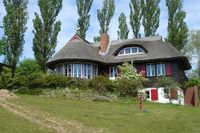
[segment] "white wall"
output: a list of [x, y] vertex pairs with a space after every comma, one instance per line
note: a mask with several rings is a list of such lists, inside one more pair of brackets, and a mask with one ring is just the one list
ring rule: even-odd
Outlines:
[[[158, 87], [158, 100], [157, 101], [153, 101], [153, 102], [166, 103], [170, 103], [170, 102], [169, 98], [165, 98], [164, 93], [164, 87], [160, 87], [159, 89]], [[182, 89], [178, 89], [177, 92], [177, 100], [171, 100], [171, 103], [176, 104], [184, 105], [184, 94]], [[150, 98], [146, 100], [151, 101], [151, 90], [156, 88], [146, 88], [142, 90], [139, 92], [145, 93], [145, 91], [149, 91], [150, 97]]]

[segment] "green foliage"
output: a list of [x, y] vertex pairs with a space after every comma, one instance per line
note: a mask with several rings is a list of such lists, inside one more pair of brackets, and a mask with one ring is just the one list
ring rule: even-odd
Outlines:
[[133, 33], [135, 38], [140, 38], [141, 36], [140, 32], [139, 34], [140, 29], [142, 16], [141, 1], [137, 0], [131, 0], [130, 4], [129, 2], [130, 12], [130, 24], [132, 28]]
[[142, 13], [143, 17], [143, 23], [145, 36], [147, 37], [155, 35], [157, 30], [159, 26], [160, 9], [159, 6], [160, 0], [141, 0]]
[[97, 16], [100, 23], [100, 29], [101, 27], [100, 34], [103, 33], [107, 33], [109, 29], [109, 25], [112, 18], [114, 14], [115, 8], [114, 0], [104, 0], [103, 3], [103, 8], [101, 10], [97, 10]]
[[16, 93], [21, 94], [34, 95], [42, 95], [43, 93], [43, 89], [39, 88], [35, 89], [21, 88], [17, 90]]
[[157, 87], [163, 87], [169, 89], [175, 89], [181, 86], [180, 85], [180, 84], [171, 78], [170, 77], [162, 76], [160, 77], [158, 77], [157, 80]]
[[119, 77], [116, 81], [116, 89], [120, 96], [126, 96], [135, 97], [137, 93], [138, 90], [143, 88], [143, 83], [148, 81], [144, 76], [143, 78], [143, 74], [142, 72], [138, 74], [137, 73], [135, 67], [134, 68], [133, 64], [130, 64], [126, 62], [122, 64], [122, 65], [118, 67], [120, 72], [120, 76]]
[[100, 42], [100, 36], [97, 36], [93, 38], [94, 42]]
[[112, 92], [113, 90], [113, 85], [112, 81], [107, 78], [108, 77], [102, 76], [98, 76], [94, 78], [89, 81], [89, 87], [93, 90], [99, 93], [100, 94], [105, 94], [109, 92]]
[[1, 74], [0, 79], [0, 89], [11, 89], [12, 83], [13, 82], [12, 79], [13, 81], [12, 76], [11, 69], [7, 68], [4, 67]]
[[128, 27], [126, 20], [126, 17], [124, 13], [121, 13], [118, 19], [119, 23], [119, 30], [117, 31], [119, 39], [127, 39], [128, 37], [129, 32]]
[[80, 89], [84, 89], [88, 88], [88, 80], [86, 79], [74, 78], [70, 78], [72, 79], [69, 79], [68, 83], [68, 87], [73, 88], [75, 88], [78, 89], [76, 88]]
[[29, 78], [27, 77], [31, 76], [36, 73], [40, 73], [42, 72], [41, 69], [36, 60], [32, 59], [26, 59], [22, 61], [19, 63], [18, 69], [17, 67], [16, 72], [16, 76], [24, 77]]
[[41, 68], [45, 73], [47, 69], [46, 66], [47, 61], [51, 58], [50, 57], [55, 53], [55, 48], [57, 44], [57, 37], [59, 32], [61, 28], [61, 23], [60, 21], [56, 21], [56, 18], [62, 8], [62, 0], [38, 0], [38, 4], [40, 9], [41, 15], [41, 17], [40, 18], [38, 13], [35, 13], [35, 18], [33, 21], [34, 30], [33, 31], [34, 36], [33, 41], [33, 47], [34, 55]]
[[197, 86], [200, 90], [200, 78], [192, 78], [190, 79], [184, 83], [184, 87], [185, 89], [190, 87]]
[[68, 83], [68, 79], [64, 76], [55, 74], [42, 74], [30, 82], [29, 83], [29, 87], [30, 89], [41, 88], [45, 89], [49, 88], [54, 89], [59, 88], [63, 88], [67, 87]]
[[190, 62], [193, 62], [195, 59], [197, 62], [198, 63], [193, 65], [196, 66], [197, 66], [197, 67], [193, 69], [189, 75], [191, 77], [200, 77], [200, 51], [199, 53], [200, 49], [200, 30], [195, 30], [197, 31], [191, 31], [189, 35], [187, 44], [186, 45], [183, 49], [183, 50], [185, 53], [185, 54], [189, 56]]
[[168, 32], [167, 39], [165, 39], [169, 42], [179, 50], [181, 50], [185, 45], [187, 41], [187, 37], [188, 31], [187, 25], [184, 20], [186, 16], [186, 14], [183, 10], [183, 1], [181, 0], [166, 0], [166, 5], [168, 8], [168, 17], [169, 15], [168, 22], [168, 29], [167, 27]]
[[27, 0], [17, 0], [19, 1], [13, 0], [3, 0], [4, 5], [6, 12], [6, 16], [4, 16], [3, 20], [4, 38], [5, 38], [4, 49], [5, 58], [7, 63], [8, 64], [13, 67], [12, 76], [14, 76], [16, 66], [19, 60], [19, 58], [22, 54], [23, 49], [23, 45], [25, 42], [24, 38], [24, 34], [27, 28], [26, 25], [28, 17], [27, 8]]
[[0, 56], [3, 55], [4, 55], [5, 51], [5, 47], [4, 49], [5, 45], [5, 41], [2, 39], [0, 39]]
[[77, 11], [79, 16], [77, 28], [78, 28], [77, 33], [77, 34], [83, 38], [87, 37], [86, 36], [86, 31], [88, 30], [90, 23], [90, 16], [89, 12], [91, 8], [93, 1], [94, 0], [76, 0], [77, 6]]

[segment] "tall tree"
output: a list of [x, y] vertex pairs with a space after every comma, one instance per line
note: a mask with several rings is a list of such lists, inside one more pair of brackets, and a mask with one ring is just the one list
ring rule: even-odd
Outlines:
[[141, 0], [141, 4], [142, 10], [143, 20], [144, 32], [146, 37], [155, 35], [157, 30], [159, 26], [160, 9], [159, 6], [160, 0]]
[[114, 14], [115, 9], [115, 5], [114, 0], [104, 0], [103, 3], [103, 8], [101, 10], [97, 10], [97, 16], [100, 23], [100, 29], [101, 27], [100, 31], [100, 35], [102, 33], [107, 33], [109, 29], [110, 22]]
[[189, 76], [194, 77], [200, 77], [200, 51], [199, 53], [200, 49], [200, 28], [199, 30], [193, 31], [192, 30], [189, 34], [188, 41], [183, 49], [184, 53], [189, 56], [190, 62], [192, 63], [193, 61], [193, 65], [194, 67]]
[[28, 17], [27, 9], [27, 5], [28, 1], [26, 0], [3, 0], [4, 6], [7, 14], [4, 16], [3, 21], [4, 36], [5, 40], [4, 46], [5, 50], [5, 59], [7, 63], [8, 64], [13, 67], [12, 72], [12, 77], [14, 77], [16, 66], [19, 61], [19, 57], [22, 55], [23, 49], [23, 45], [25, 42], [24, 38], [24, 34], [27, 28], [26, 26]]
[[181, 50], [183, 48], [187, 41], [187, 37], [188, 31], [187, 25], [184, 21], [185, 17], [186, 17], [186, 13], [182, 10], [183, 6], [182, 4], [182, 0], [166, 0], [166, 5], [168, 8], [168, 26], [167, 28], [168, 32], [167, 39], [165, 39], [169, 42], [179, 50]]
[[93, 1], [94, 0], [76, 0], [77, 6], [77, 11], [79, 16], [77, 28], [77, 34], [83, 38], [87, 37], [86, 36], [86, 32], [88, 29], [90, 25], [90, 16], [89, 12], [91, 8]]
[[118, 19], [119, 23], [119, 30], [117, 31], [119, 39], [127, 39], [128, 37], [129, 32], [126, 20], [126, 17], [124, 13], [121, 13]]
[[41, 68], [45, 73], [47, 69], [46, 67], [46, 64], [49, 59], [55, 52], [55, 48], [57, 44], [57, 37], [59, 32], [61, 28], [61, 23], [60, 21], [56, 21], [56, 18], [62, 8], [62, 0], [38, 0], [38, 4], [40, 9], [41, 15], [41, 17], [39, 17], [38, 13], [35, 13], [36, 18], [33, 21], [34, 28], [33, 32], [34, 36], [33, 41], [33, 47], [34, 55]]
[[139, 38], [141, 37], [140, 30], [142, 15], [141, 1], [139, 0], [131, 0], [130, 4], [129, 2], [130, 12], [130, 24], [132, 28], [133, 33], [135, 38]]

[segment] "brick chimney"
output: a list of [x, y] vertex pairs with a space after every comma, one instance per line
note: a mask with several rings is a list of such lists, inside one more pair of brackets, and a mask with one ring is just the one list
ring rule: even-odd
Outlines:
[[100, 52], [102, 53], [106, 53], [107, 52], [107, 48], [108, 48], [110, 42], [109, 39], [109, 35], [107, 33], [103, 33], [101, 34], [100, 43]]

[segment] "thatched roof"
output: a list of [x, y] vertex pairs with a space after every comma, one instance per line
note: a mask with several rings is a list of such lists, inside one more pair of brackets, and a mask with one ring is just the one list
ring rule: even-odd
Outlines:
[[[86, 61], [97, 62], [107, 64], [112, 64], [121, 63], [125, 61], [147, 62], [151, 61], [152, 60], [162, 61], [169, 60], [174, 60], [178, 59], [183, 62], [184, 68], [186, 69], [190, 69], [191, 67], [189, 62], [187, 58], [183, 55], [174, 47], [170, 44], [162, 41], [161, 37], [151, 37], [140, 39], [132, 39], [122, 40], [112, 41], [109, 46], [109, 48], [107, 54], [103, 55], [99, 54], [100, 47], [100, 43], [90, 43], [86, 40], [82, 39], [77, 35], [75, 35], [65, 46], [48, 61], [47, 66], [52, 69], [55, 65], [56, 64], [67, 61]], [[123, 48], [128, 46], [136, 46], [141, 47], [145, 50], [145, 54], [139, 55], [117, 56], [116, 56], [119, 51]]]

